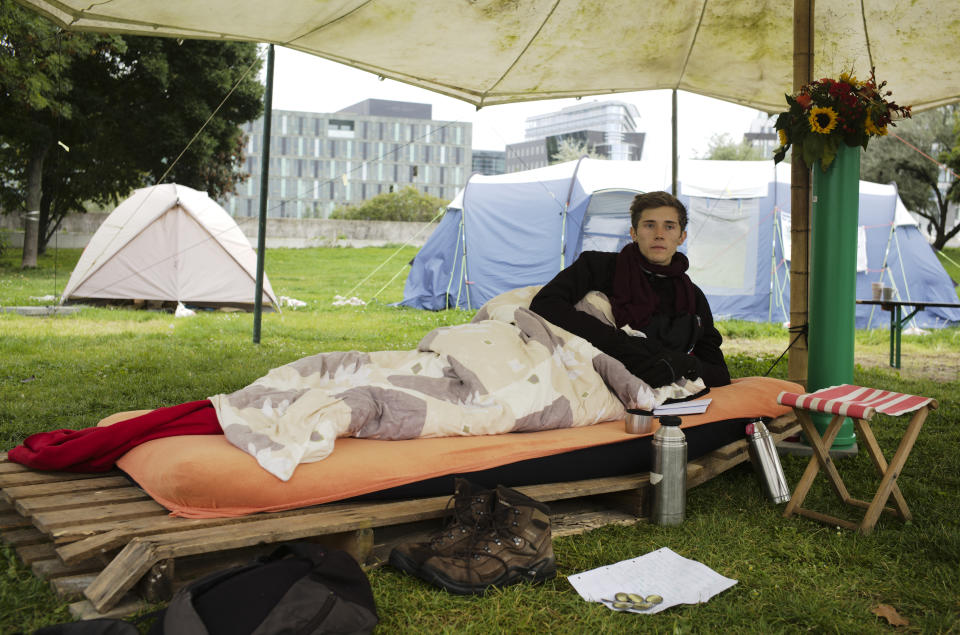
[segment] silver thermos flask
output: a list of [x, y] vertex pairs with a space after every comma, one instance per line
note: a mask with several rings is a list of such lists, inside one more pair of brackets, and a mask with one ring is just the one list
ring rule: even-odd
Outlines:
[[764, 424], [762, 420], [758, 419], [746, 425], [745, 431], [749, 441], [748, 452], [752, 463], [766, 494], [773, 504], [778, 504], [789, 501], [791, 495], [786, 480], [775, 444], [774, 439]]
[[653, 457], [653, 467], [649, 477], [653, 492], [652, 522], [662, 525], [678, 525], [683, 523], [685, 512], [687, 445], [683, 431], [680, 429], [681, 419], [676, 416], [660, 416], [660, 428], [654, 433], [652, 441]]

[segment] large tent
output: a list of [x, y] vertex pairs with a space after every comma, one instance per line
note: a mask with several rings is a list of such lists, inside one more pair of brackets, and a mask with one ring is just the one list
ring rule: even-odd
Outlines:
[[[248, 240], [231, 216], [206, 194], [181, 185], [165, 184], [137, 190], [111, 213], [97, 230], [84, 250], [61, 296], [61, 303], [86, 301], [99, 302], [144, 300], [207, 307], [225, 307], [252, 308], [255, 295], [256, 255]], [[277, 307], [277, 300], [268, 280], [263, 281], [263, 304]]]
[[[629, 239], [629, 201], [636, 192], [667, 188], [668, 179], [661, 168], [646, 162], [583, 160], [498, 176], [474, 176], [451, 204], [439, 225], [416, 257], [406, 283], [404, 305], [433, 310], [454, 306], [473, 309], [498, 293], [520, 286], [544, 283], [585, 250], [618, 251]], [[789, 321], [790, 166], [764, 161], [686, 161], [681, 168], [680, 197], [689, 208], [688, 238], [684, 248], [691, 260], [690, 276], [703, 288], [717, 317], [779, 322]], [[897, 289], [900, 298], [958, 302], [954, 286], [891, 185], [861, 182], [857, 287], [859, 298], [870, 298], [871, 282], [880, 281]], [[937, 327], [960, 322], [960, 310], [932, 307], [914, 317], [916, 326]], [[857, 312], [857, 327], [885, 327], [886, 314], [864, 305]]]

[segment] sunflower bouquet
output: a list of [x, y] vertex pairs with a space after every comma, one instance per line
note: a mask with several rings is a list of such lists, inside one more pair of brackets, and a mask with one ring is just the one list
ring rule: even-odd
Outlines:
[[838, 79], [824, 78], [810, 83], [794, 94], [785, 96], [790, 109], [779, 114], [775, 125], [781, 145], [773, 151], [775, 164], [782, 161], [792, 144], [800, 147], [804, 161], [810, 166], [819, 159], [822, 170], [826, 171], [835, 158], [841, 143], [853, 147], [860, 146], [866, 149], [870, 137], [887, 135], [887, 126], [895, 125], [892, 120], [911, 116], [910, 107], [902, 107], [887, 99], [893, 92], [884, 90], [886, 82], [877, 84], [872, 70], [869, 79], [862, 81], [847, 73], [842, 73]]

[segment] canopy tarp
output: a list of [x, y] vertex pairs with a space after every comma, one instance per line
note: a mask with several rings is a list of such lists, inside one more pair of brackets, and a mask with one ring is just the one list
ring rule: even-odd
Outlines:
[[[260, 0], [115, 0], [90, 4], [89, 0], [18, 0], [69, 28], [174, 37], [244, 40], [279, 44], [479, 105], [657, 89], [679, 89], [772, 112], [783, 110], [793, 83], [793, 0], [416, 0], [275, 0], [267, 6]], [[833, 0], [817, 3], [814, 21], [814, 77], [834, 76], [846, 70], [863, 77], [875, 66], [879, 80], [888, 80], [898, 102], [921, 110], [960, 100], [960, 63], [954, 52], [960, 36], [960, 5], [954, 0]]]

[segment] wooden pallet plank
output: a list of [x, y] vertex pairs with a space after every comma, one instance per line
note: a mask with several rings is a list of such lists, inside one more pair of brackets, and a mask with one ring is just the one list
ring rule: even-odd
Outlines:
[[39, 512], [113, 505], [115, 504], [150, 499], [149, 495], [140, 488], [130, 486], [107, 489], [99, 489], [82, 492], [29, 498], [15, 501], [15, 507], [19, 513], [31, 516]]
[[82, 492], [91, 490], [106, 489], [118, 487], [126, 487], [131, 485], [131, 480], [123, 476], [108, 476], [81, 480], [59, 481], [41, 484], [5, 487], [2, 494], [9, 500], [20, 500], [33, 497]]
[[117, 472], [107, 473], [78, 473], [56, 472], [44, 472], [29, 470], [24, 472], [11, 473], [7, 474], [0, 474], [0, 489], [12, 486], [17, 486], [65, 481], [80, 480], [103, 477], [106, 474], [118, 474]]
[[84, 590], [96, 579], [97, 573], [88, 573], [61, 577], [51, 580], [51, 586], [58, 598], [64, 601], [78, 600], [84, 597]]
[[2, 533], [2, 541], [7, 544], [13, 547], [36, 544], [49, 541], [46, 535], [41, 532], [34, 527], [22, 527], [24, 528], [13, 529]]
[[74, 524], [88, 524], [103, 521], [118, 520], [153, 515], [168, 514], [167, 510], [152, 500], [122, 503], [90, 508], [44, 511], [32, 515], [33, 524], [47, 534], [54, 528], [68, 526]]
[[31, 524], [29, 519], [15, 512], [7, 512], [3, 513], [0, 513], [0, 532], [13, 529], [30, 526]]
[[53, 545], [48, 542], [23, 546], [16, 548], [15, 552], [24, 564], [30, 566], [36, 561], [47, 560], [57, 557]]
[[799, 428], [799, 423], [793, 410], [790, 411], [780, 416], [775, 418], [766, 426], [771, 433], [781, 433], [786, 432], [789, 428], [790, 432], [786, 436], [795, 433]]
[[0, 461], [0, 474], [4, 474], [24, 472], [31, 469], [20, 464], [6, 460], [4, 461]]
[[[340, 533], [384, 525], [411, 522], [441, 515], [445, 511], [449, 496], [426, 499], [358, 505], [334, 510], [319, 509], [316, 513], [290, 518], [267, 518], [246, 523], [134, 538], [103, 571], [84, 593], [98, 610], [108, 610], [118, 598], [132, 588], [144, 573], [160, 560], [188, 556], [218, 550], [239, 548], [261, 543], [273, 543], [327, 534]], [[529, 486], [518, 489], [529, 496], [545, 501], [599, 494], [636, 488], [643, 479], [640, 475], [564, 483]]]
[[68, 565], [64, 563], [57, 558], [50, 559], [38, 560], [31, 564], [31, 569], [36, 576], [46, 580], [61, 577], [82, 574], [96, 573], [103, 569], [106, 564], [103, 559], [91, 558]]
[[51, 532], [50, 537], [60, 545], [57, 550], [63, 562], [70, 562], [119, 549], [134, 537], [182, 531], [255, 521], [267, 516], [274, 517], [293, 517], [315, 512], [318, 506], [283, 512], [273, 512], [240, 517], [190, 519], [159, 515], [132, 519], [58, 528]]
[[123, 549], [111, 563], [84, 588], [84, 595], [93, 605], [96, 610], [101, 613], [110, 609], [135, 585], [152, 566], [164, 558], [158, 557], [156, 546], [147, 539], [135, 538]]

